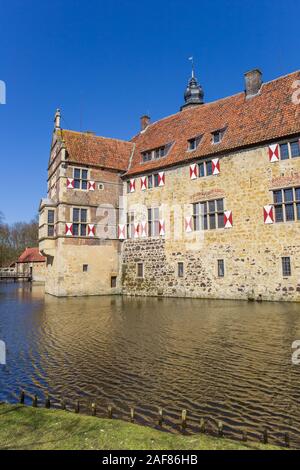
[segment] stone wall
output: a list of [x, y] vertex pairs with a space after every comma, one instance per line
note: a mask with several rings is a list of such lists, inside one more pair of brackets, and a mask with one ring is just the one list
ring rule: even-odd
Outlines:
[[[166, 221], [166, 236], [155, 239], [124, 240], [122, 250], [122, 273], [123, 293], [129, 295], [155, 295], [203, 297], [240, 299], [285, 300], [300, 301], [300, 240], [299, 221], [265, 225], [263, 215], [263, 207], [273, 202], [272, 189], [300, 185], [300, 158], [270, 163], [268, 156], [268, 146], [231, 154], [220, 159], [220, 174], [191, 180], [189, 174], [189, 165], [167, 170], [165, 174], [165, 186], [144, 191], [140, 190], [140, 178], [136, 178], [136, 191], [127, 195], [128, 211], [139, 206], [138, 212], [142, 212], [141, 207], [160, 207], [160, 217]], [[191, 213], [192, 208], [191, 203], [218, 198], [224, 196], [225, 210], [231, 210], [233, 217], [233, 228], [202, 231], [195, 238], [195, 233], [189, 234], [184, 233], [184, 216]], [[280, 259], [284, 256], [290, 256], [292, 275], [284, 278], [282, 274], [282, 264]], [[225, 277], [218, 277], [217, 268], [217, 259], [224, 259], [225, 267]], [[144, 279], [137, 279], [137, 264], [140, 261], [144, 262]], [[177, 262], [184, 262], [184, 278], [177, 278]]]

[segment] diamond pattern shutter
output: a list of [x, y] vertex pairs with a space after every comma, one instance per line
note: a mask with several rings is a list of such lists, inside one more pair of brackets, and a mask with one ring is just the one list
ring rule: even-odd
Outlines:
[[188, 233], [192, 232], [193, 231], [192, 224], [192, 216], [189, 216], [185, 217], [185, 232]]
[[135, 179], [130, 179], [130, 191], [131, 193], [135, 192]]
[[126, 225], [124, 224], [119, 224], [118, 227], [118, 239], [123, 240], [126, 238]]
[[140, 225], [141, 238], [142, 237], [147, 237], [147, 221], [142, 221]]
[[233, 222], [232, 211], [225, 211], [224, 214], [224, 228], [231, 228], [233, 226]]
[[95, 181], [88, 181], [88, 190], [91, 191], [95, 191]]
[[212, 159], [212, 171], [213, 175], [216, 175], [220, 173], [220, 163], [219, 158], [215, 158], [217, 159]]
[[165, 222], [162, 218], [160, 221], [159, 219], [159, 234], [160, 236], [164, 236], [165, 234]]
[[198, 165], [196, 164], [191, 164], [190, 167], [190, 179], [197, 179], [198, 175]]
[[269, 161], [271, 162], [275, 162], [279, 161], [279, 146], [278, 144], [274, 144], [269, 146]]
[[272, 205], [266, 205], [263, 210], [264, 218], [264, 223], [267, 224], [273, 224], [274, 222], [274, 210]]
[[73, 224], [71, 223], [66, 223], [65, 228], [65, 232], [66, 236], [72, 236], [73, 234]]
[[88, 224], [88, 231], [87, 235], [90, 237], [95, 237], [96, 232], [96, 228], [94, 224]]
[[142, 176], [141, 179], [141, 189], [142, 191], [147, 190], [147, 178], [146, 176]]
[[138, 223], [134, 223], [134, 238], [138, 238], [139, 237], [140, 229], [140, 224]]
[[74, 179], [72, 178], [67, 178], [67, 189], [74, 189]]
[[158, 175], [158, 186], [164, 186], [165, 184], [165, 173], [163, 172], [159, 172]]

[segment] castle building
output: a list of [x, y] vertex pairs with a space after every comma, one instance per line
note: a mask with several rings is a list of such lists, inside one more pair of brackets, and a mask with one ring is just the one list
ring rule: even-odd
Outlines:
[[61, 129], [59, 109], [56, 113], [48, 170], [48, 195], [40, 203], [39, 249], [46, 258], [45, 292], [58, 296], [113, 294], [156, 296], [300, 301], [300, 70], [263, 84], [261, 71], [255, 69], [245, 74], [245, 90], [229, 97], [205, 104], [203, 90], [193, 73], [184, 95], [184, 103], [179, 112], [153, 123], [148, 116], [142, 116], [140, 132], [129, 141], [100, 137], [88, 132], [78, 132]]

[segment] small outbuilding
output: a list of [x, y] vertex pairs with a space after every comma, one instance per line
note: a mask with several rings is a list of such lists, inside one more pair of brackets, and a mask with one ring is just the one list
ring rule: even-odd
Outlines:
[[19, 274], [25, 274], [31, 277], [31, 280], [37, 282], [45, 282], [45, 270], [46, 258], [40, 254], [38, 246], [32, 248], [26, 248], [22, 254], [19, 257], [16, 263], [16, 272]]

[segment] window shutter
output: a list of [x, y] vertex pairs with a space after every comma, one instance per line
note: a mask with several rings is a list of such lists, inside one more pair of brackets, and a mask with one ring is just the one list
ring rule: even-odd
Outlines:
[[212, 174], [215, 175], [219, 174], [220, 172], [220, 163], [219, 158], [215, 158], [217, 159], [212, 159]]
[[269, 146], [269, 161], [271, 162], [275, 162], [279, 161], [279, 146], [278, 144], [274, 144]]
[[159, 172], [158, 175], [158, 186], [164, 186], [165, 184], [165, 173], [163, 172]]
[[74, 179], [72, 178], [67, 178], [67, 189], [74, 189]]
[[193, 231], [192, 224], [192, 216], [189, 216], [185, 217], [185, 232], [188, 233], [192, 232]]
[[224, 214], [224, 228], [231, 228], [233, 225], [232, 211], [225, 211]]
[[139, 236], [140, 228], [140, 224], [138, 223], [134, 223], [134, 238], [138, 238]]
[[131, 194], [133, 192], [135, 192], [135, 179], [130, 179], [130, 190]]
[[88, 224], [88, 236], [91, 237], [95, 237], [96, 231], [95, 225], [93, 224]]
[[124, 224], [119, 224], [118, 227], [118, 239], [123, 240], [126, 238], [126, 225]]
[[159, 219], [159, 234], [160, 236], [164, 236], [165, 234], [165, 222], [162, 218], [160, 221]]
[[66, 236], [72, 236], [73, 234], [73, 224], [71, 223], [66, 223], [65, 228], [65, 232]]
[[198, 175], [198, 165], [196, 164], [191, 164], [190, 167], [190, 179], [197, 179]]
[[141, 237], [147, 237], [147, 221], [142, 221], [140, 225]]
[[273, 224], [274, 222], [274, 213], [273, 206], [271, 205], [266, 205], [263, 210], [264, 216], [264, 223], [267, 224]]
[[95, 191], [95, 181], [88, 181], [88, 190], [93, 191]]
[[141, 179], [141, 189], [142, 191], [147, 190], [147, 176], [142, 176]]

